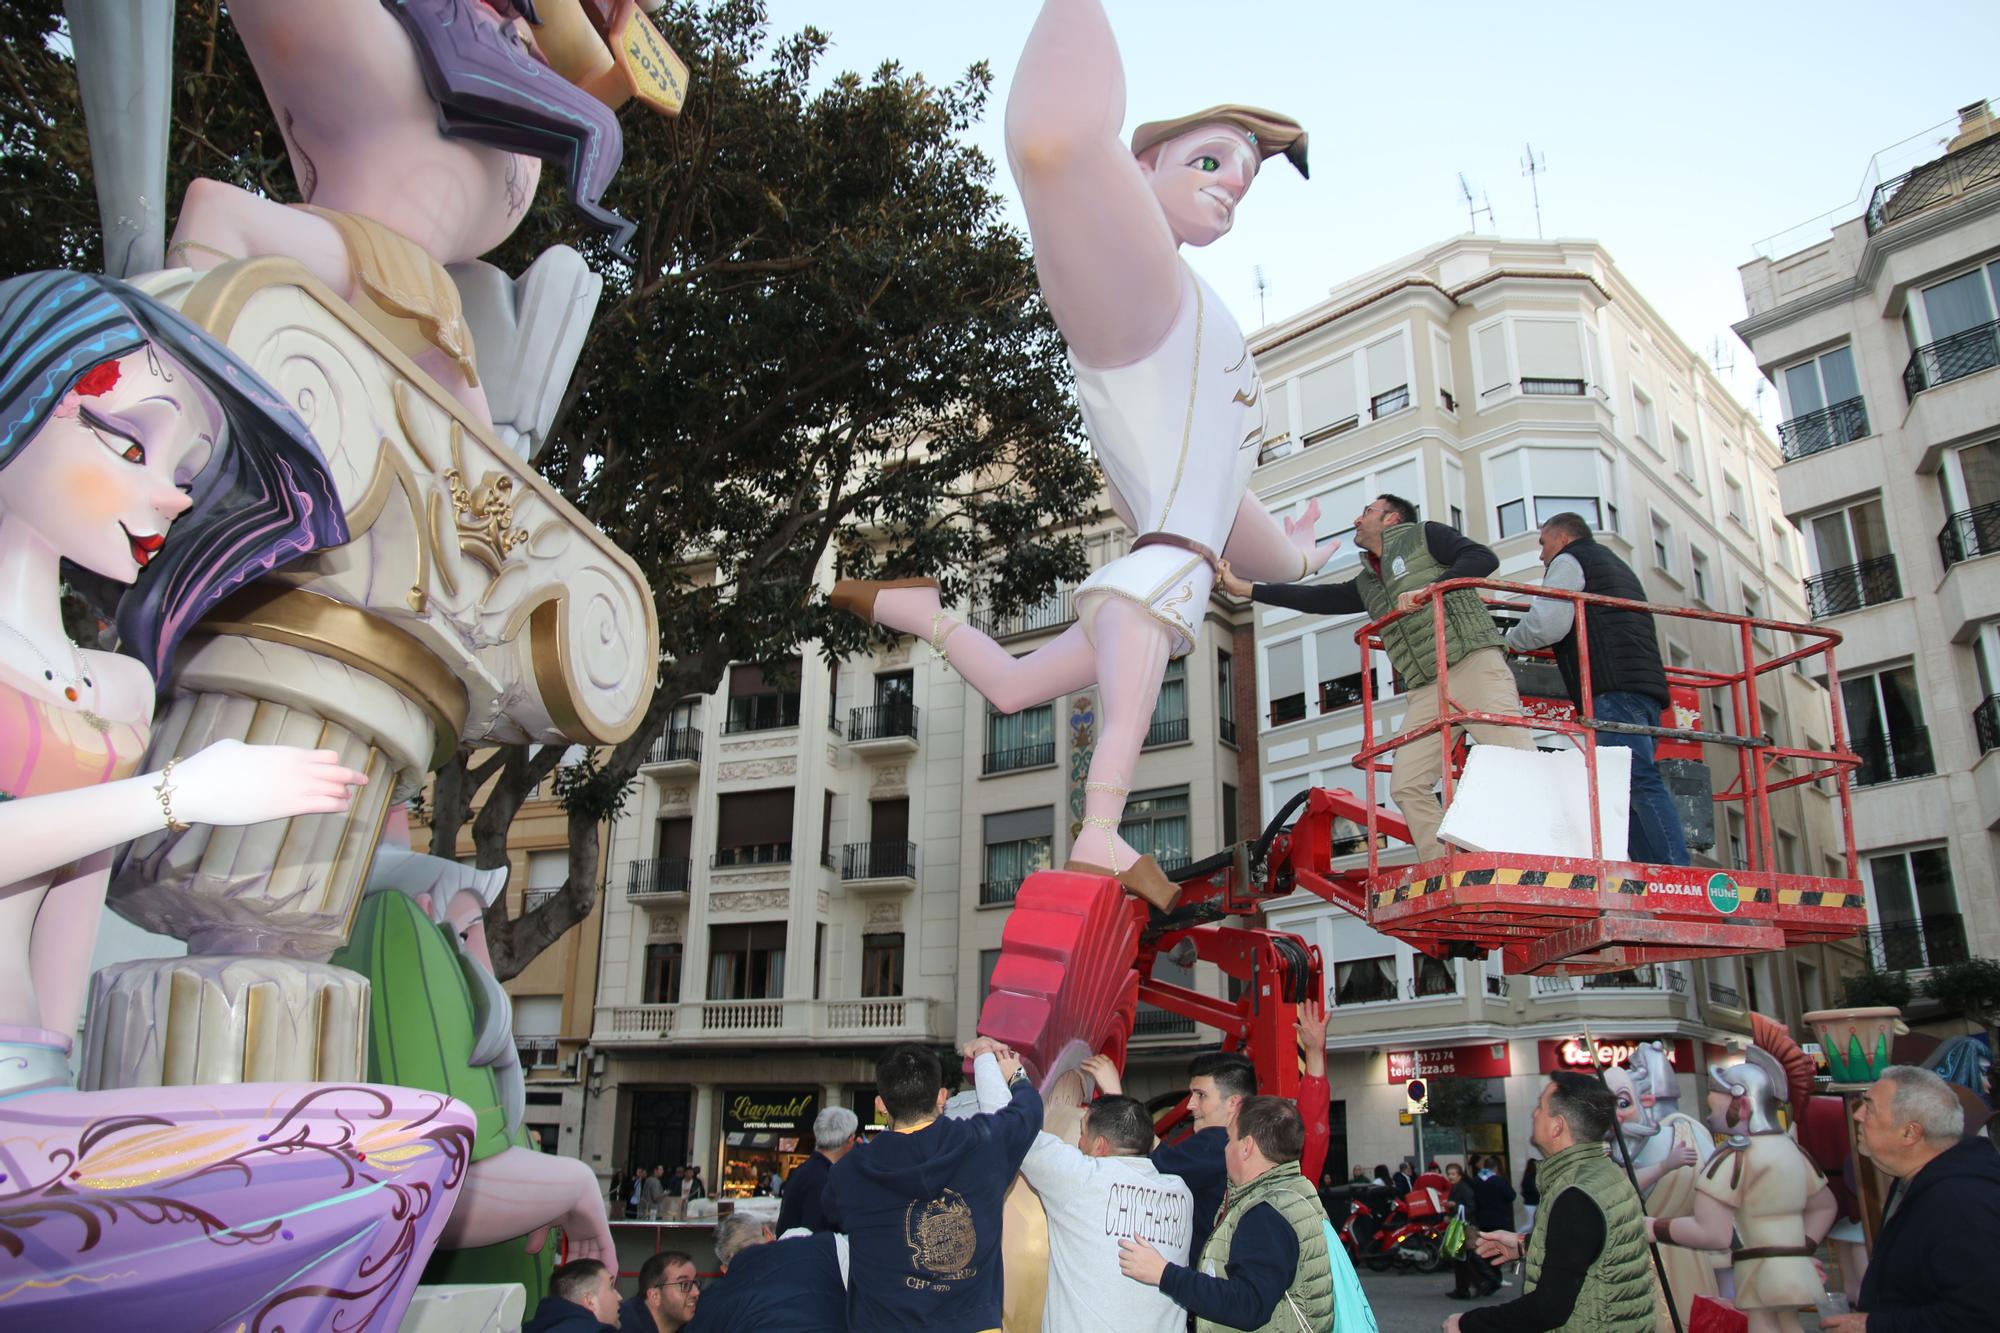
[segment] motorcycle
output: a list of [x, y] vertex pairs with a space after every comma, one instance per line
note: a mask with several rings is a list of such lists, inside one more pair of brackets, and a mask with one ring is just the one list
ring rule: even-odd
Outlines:
[[1339, 1231], [1351, 1260], [1358, 1265], [1365, 1263], [1371, 1271], [1384, 1272], [1394, 1268], [1412, 1268], [1425, 1273], [1436, 1272], [1443, 1262], [1442, 1240], [1448, 1217], [1431, 1190], [1415, 1190], [1401, 1199], [1391, 1199], [1385, 1194], [1378, 1194], [1373, 1207], [1358, 1194], [1350, 1197], [1348, 1214]]

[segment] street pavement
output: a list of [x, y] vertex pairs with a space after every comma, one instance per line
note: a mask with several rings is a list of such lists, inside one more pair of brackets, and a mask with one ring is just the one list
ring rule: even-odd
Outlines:
[[[1449, 1264], [1432, 1275], [1408, 1270], [1378, 1274], [1363, 1268], [1359, 1274], [1376, 1318], [1379, 1333], [1437, 1333], [1450, 1314], [1483, 1305], [1497, 1304], [1517, 1297], [1521, 1291], [1519, 1272], [1510, 1271], [1506, 1275], [1511, 1285], [1492, 1296], [1476, 1301], [1458, 1301], [1447, 1298], [1453, 1280]], [[1808, 1333], [1818, 1328], [1818, 1319], [1810, 1309], [1801, 1313], [1800, 1322]]]

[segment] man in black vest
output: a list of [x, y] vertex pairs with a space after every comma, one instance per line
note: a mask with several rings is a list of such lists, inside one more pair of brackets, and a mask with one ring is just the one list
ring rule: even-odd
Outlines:
[[[1593, 717], [1600, 720], [1656, 726], [1670, 699], [1651, 613], [1592, 605], [1586, 609]], [[1575, 512], [1563, 512], [1549, 519], [1540, 529], [1540, 552], [1545, 564], [1543, 586], [1643, 602], [1648, 596], [1638, 576], [1622, 559], [1594, 540], [1588, 522]], [[1632, 752], [1628, 855], [1637, 863], [1687, 865], [1689, 858], [1681, 821], [1654, 762], [1654, 740], [1651, 735], [1599, 731], [1598, 744], [1624, 747]], [[1584, 707], [1573, 602], [1565, 599], [1536, 599], [1525, 617], [1506, 634], [1507, 647], [1517, 651], [1551, 647], [1573, 703]]]

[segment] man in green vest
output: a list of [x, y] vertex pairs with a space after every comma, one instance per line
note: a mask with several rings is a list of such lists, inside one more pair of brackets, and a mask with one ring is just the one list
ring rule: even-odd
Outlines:
[[[1526, 1248], [1524, 1294], [1516, 1301], [1453, 1315], [1444, 1325], [1445, 1333], [1541, 1333], [1557, 1329], [1585, 1333], [1651, 1333], [1663, 1307], [1649, 1252], [1643, 1204], [1629, 1179], [1607, 1153], [1605, 1140], [1616, 1120], [1616, 1098], [1600, 1079], [1568, 1071], [1553, 1072], [1531, 1117], [1531, 1144], [1543, 1154], [1536, 1179], [1542, 1203]], [[1523, 1256], [1519, 1232], [1482, 1231], [1477, 1252], [1491, 1263], [1509, 1263]]]
[[[1418, 521], [1415, 505], [1399, 496], [1383, 494], [1367, 505], [1354, 522], [1355, 541], [1365, 555], [1359, 576], [1346, 582], [1319, 584], [1252, 584], [1235, 576], [1224, 562], [1220, 585], [1236, 597], [1323, 615], [1367, 614], [1371, 621], [1427, 604], [1432, 585], [1446, 579], [1489, 577], [1499, 564], [1493, 552], [1443, 523]], [[1450, 697], [1463, 710], [1512, 717], [1522, 716], [1518, 691], [1495, 626], [1476, 589], [1456, 589], [1443, 600], [1445, 649]], [[1440, 712], [1434, 617], [1429, 611], [1406, 615], [1382, 630], [1382, 643], [1408, 703], [1402, 726], [1406, 732], [1433, 722]], [[1409, 826], [1420, 860], [1431, 860], [1443, 852], [1436, 835], [1444, 813], [1432, 791], [1443, 773], [1443, 741], [1434, 734], [1395, 749], [1390, 794]], [[1525, 727], [1474, 724], [1465, 728], [1478, 743], [1533, 750], [1532, 733]]]
[[571, 1257], [617, 1262], [600, 1188], [591, 1168], [579, 1159], [535, 1151], [521, 1125], [526, 1095], [511, 1030], [511, 1000], [494, 975], [484, 939], [483, 913], [506, 883], [506, 869], [478, 870], [387, 843], [378, 847], [348, 942], [330, 961], [366, 976], [370, 983], [369, 1079], [463, 1097], [477, 1118], [465, 1183], [426, 1278], [447, 1283], [520, 1282], [532, 1303], [545, 1295], [556, 1250], [547, 1231], [562, 1227]]
[[1326, 1245], [1325, 1214], [1315, 1187], [1299, 1171], [1305, 1128], [1295, 1103], [1275, 1096], [1244, 1097], [1228, 1130], [1225, 1161], [1230, 1184], [1216, 1222], [1194, 1268], [1170, 1263], [1144, 1241], [1120, 1240], [1120, 1270], [1128, 1277], [1155, 1286], [1194, 1316], [1196, 1333], [1255, 1330], [1271, 1333], [1319, 1333], [1330, 1326], [1334, 1313], [1331, 1267]]

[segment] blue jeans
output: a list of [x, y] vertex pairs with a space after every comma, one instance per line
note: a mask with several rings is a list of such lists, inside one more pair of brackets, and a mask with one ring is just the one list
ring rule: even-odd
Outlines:
[[[1618, 746], [1632, 751], [1628, 839], [1628, 855], [1633, 862], [1687, 866], [1690, 861], [1681, 820], [1654, 761], [1654, 737], [1647, 735], [1600, 731], [1596, 736], [1599, 746]], [[1599, 720], [1645, 725], [1658, 725], [1662, 709], [1649, 696], [1628, 692], [1599, 693], [1595, 698], [1594, 716]]]

